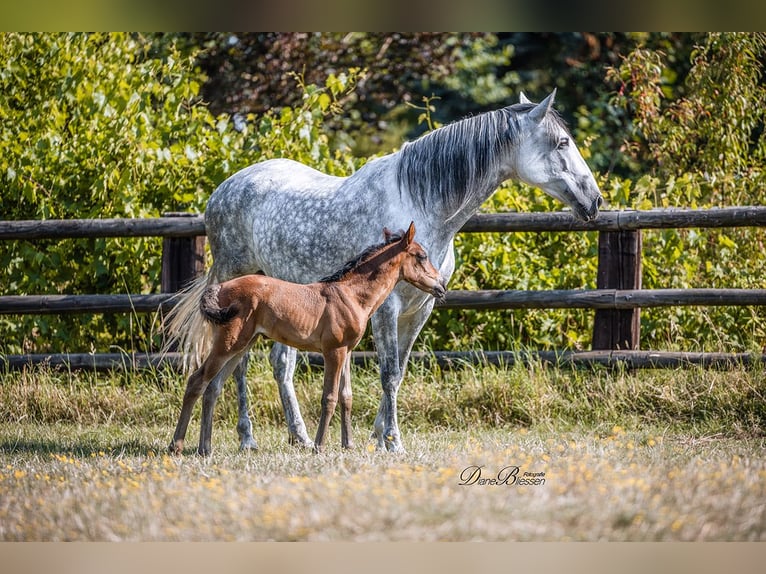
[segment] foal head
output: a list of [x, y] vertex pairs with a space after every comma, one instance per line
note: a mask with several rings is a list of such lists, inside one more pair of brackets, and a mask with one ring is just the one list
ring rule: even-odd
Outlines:
[[[438, 270], [434, 267], [423, 247], [418, 243], [414, 241], [415, 229], [414, 222], [411, 222], [407, 231], [403, 233], [399, 242], [403, 255], [402, 263], [400, 267], [400, 278], [439, 299], [443, 298], [446, 292], [445, 282]], [[384, 228], [384, 234], [388, 243], [395, 236], [388, 229]]]

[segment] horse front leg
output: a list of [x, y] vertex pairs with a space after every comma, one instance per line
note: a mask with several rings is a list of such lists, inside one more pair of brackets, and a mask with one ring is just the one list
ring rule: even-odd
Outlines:
[[247, 384], [247, 373], [249, 358], [249, 353], [245, 353], [240, 361], [234, 369], [234, 378], [236, 382], [238, 399], [238, 417], [237, 430], [240, 440], [239, 450], [257, 450], [258, 447], [252, 433], [252, 425], [248, 411]]
[[290, 443], [309, 448], [314, 447], [314, 442], [309, 439], [304, 421], [303, 421], [295, 393], [293, 378], [296, 365], [297, 349], [278, 343], [274, 343], [269, 358], [272, 368], [274, 377], [277, 382], [280, 396], [288, 428], [289, 438]]
[[341, 373], [339, 393], [340, 395], [341, 417], [341, 444], [343, 448], [349, 449], [353, 447], [353, 443], [351, 427], [352, 393], [350, 371], [351, 354], [349, 352], [346, 357], [343, 369]]
[[340, 381], [346, 363], [347, 349], [345, 348], [328, 350], [323, 353], [324, 363], [324, 382], [321, 403], [321, 413], [314, 446], [314, 452], [321, 453], [324, 449], [325, 443], [330, 421], [334, 413], [338, 400]]
[[[430, 315], [434, 305], [434, 300], [431, 298], [415, 311], [406, 315], [397, 314], [398, 309], [387, 310], [378, 317], [376, 313], [372, 318], [373, 334], [378, 351], [381, 373], [381, 383], [383, 387], [383, 394], [372, 437], [377, 438], [378, 448], [394, 452], [404, 452], [398, 425], [397, 398], [399, 389], [405, 375], [410, 354], [415, 341]], [[385, 302], [378, 312], [385, 307]]]
[[377, 446], [380, 450], [385, 449], [391, 452], [404, 452], [398, 426], [396, 402], [399, 385], [403, 376], [399, 360], [398, 346], [398, 333], [397, 324], [399, 312], [399, 304], [390, 304], [390, 297], [376, 312], [372, 317], [372, 331], [378, 355], [381, 383], [383, 393], [379, 410], [374, 423], [373, 437], [377, 439]]

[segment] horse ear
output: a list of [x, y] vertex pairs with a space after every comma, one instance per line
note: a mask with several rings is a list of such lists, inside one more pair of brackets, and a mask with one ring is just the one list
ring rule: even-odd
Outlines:
[[528, 104], [532, 103], [526, 96], [522, 91], [520, 91], [519, 96], [519, 103], [524, 104]]
[[406, 245], [410, 245], [412, 242], [414, 238], [415, 234], [415, 230], [414, 221], [411, 221], [411, 222], [404, 236], [405, 241]]
[[552, 106], [556, 93], [556, 88], [541, 102], [529, 112], [529, 118], [536, 123], [540, 123], [548, 113]]

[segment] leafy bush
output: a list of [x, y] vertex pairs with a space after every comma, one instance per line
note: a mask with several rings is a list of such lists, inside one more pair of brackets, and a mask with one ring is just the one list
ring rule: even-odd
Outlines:
[[[168, 211], [202, 212], [212, 190], [231, 173], [259, 159], [287, 155], [331, 172], [342, 172], [351, 166], [343, 153], [331, 151], [329, 138], [320, 130], [324, 117], [337, 109], [338, 101], [354, 84], [358, 72], [329, 77], [325, 90], [307, 86], [301, 107], [270, 112], [257, 119], [235, 122], [227, 115], [212, 116], [198, 94], [204, 78], [195, 65], [195, 54], [180, 51], [172, 38], [119, 34], [6, 34], [0, 46], [0, 195], [5, 219], [157, 217]], [[143, 293], [159, 291], [161, 237], [6, 242], [0, 254], [0, 294], [19, 294]], [[152, 317], [96, 315], [0, 317], [1, 352], [103, 350], [112, 345], [143, 349], [152, 334]]]

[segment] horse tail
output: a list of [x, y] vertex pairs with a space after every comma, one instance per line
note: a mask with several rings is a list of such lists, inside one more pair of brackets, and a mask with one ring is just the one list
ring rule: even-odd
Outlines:
[[221, 307], [218, 296], [221, 288], [221, 284], [214, 284], [206, 287], [200, 299], [199, 306], [200, 311], [204, 319], [215, 325], [222, 325], [227, 323], [239, 313], [239, 305], [235, 302], [226, 307]]
[[212, 330], [210, 325], [203, 316], [200, 307], [200, 301], [208, 285], [213, 279], [211, 272], [206, 275], [201, 276], [177, 293], [178, 301], [165, 318], [163, 322], [163, 329], [166, 335], [166, 342], [163, 348], [163, 352], [175, 351], [183, 354], [183, 368], [187, 373], [199, 367], [211, 348], [212, 340]]

